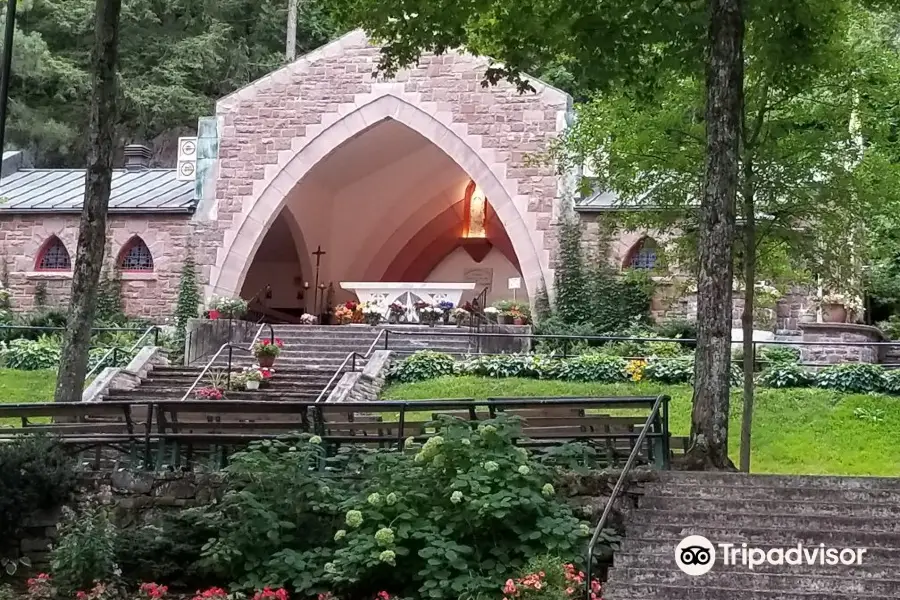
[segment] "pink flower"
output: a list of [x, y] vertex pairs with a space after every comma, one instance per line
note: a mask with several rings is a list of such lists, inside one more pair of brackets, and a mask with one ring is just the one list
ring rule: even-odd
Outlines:
[[385, 591], [381, 591], [377, 593], [377, 598], [381, 600], [390, 600], [390, 594]]
[[515, 584], [512, 579], [508, 579], [505, 584], [502, 590], [504, 594], [513, 595], [517, 594], [517, 589]]
[[567, 595], [571, 595], [575, 593], [575, 589], [571, 587], [567, 587], [565, 591]]
[[87, 592], [82, 591], [78, 591], [76, 594], [76, 600], [87, 600], [88, 596]]
[[601, 592], [601, 586], [600, 582], [596, 579], [592, 579], [591, 584], [591, 588], [592, 592], [597, 593]]

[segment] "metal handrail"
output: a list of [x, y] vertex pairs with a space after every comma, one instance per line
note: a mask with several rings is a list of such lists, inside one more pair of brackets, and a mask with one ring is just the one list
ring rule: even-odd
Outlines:
[[[118, 348], [114, 347], [108, 350], [93, 368], [86, 374], [85, 379], [87, 379], [94, 375], [97, 370], [103, 365], [110, 356], [117, 352]], [[154, 325], [148, 328], [131, 347], [128, 351], [130, 353], [134, 351], [144, 340], [150, 333], [158, 330], [158, 326]]]
[[190, 394], [199, 382], [208, 371], [212, 365], [226, 348], [233, 346], [232, 342], [225, 342], [205, 366], [184, 395], [180, 400], [183, 401], [187, 399]]
[[[613, 506], [621, 491], [626, 478], [634, 463], [640, 451], [642, 445], [654, 420], [659, 416], [659, 412], [664, 403], [668, 403], [669, 397], [661, 394], [654, 403], [649, 416], [636, 440], [628, 459], [615, 485], [589, 543], [585, 568], [586, 575], [585, 580], [585, 600], [590, 600], [593, 563], [593, 556], [594, 548], [600, 536], [612, 510]], [[668, 428], [664, 423], [664, 435], [663, 444], [664, 452], [669, 453], [667, 436]]]
[[314, 402], [319, 404], [330, 387], [343, 372], [347, 365], [347, 363], [359, 356], [357, 352], [350, 352], [326, 384]]
[[355, 365], [355, 358], [359, 357], [364, 360], [368, 359], [371, 355], [381, 339], [383, 334], [386, 338], [388, 334], [388, 329], [382, 328], [364, 355], [354, 352], [349, 353], [326, 384], [314, 402], [319, 403], [327, 391], [337, 378], [338, 376], [343, 374], [343, 371], [346, 367], [348, 362], [353, 360]]
[[268, 326], [270, 333], [270, 343], [274, 344], [275, 340], [274, 329], [272, 325], [268, 323], [260, 323], [259, 327], [256, 334], [249, 345], [248, 349], [251, 353], [253, 347], [258, 340], [264, 328]]

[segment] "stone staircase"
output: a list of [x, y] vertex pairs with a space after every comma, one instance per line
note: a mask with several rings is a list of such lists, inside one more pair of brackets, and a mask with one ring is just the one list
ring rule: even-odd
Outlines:
[[[746, 475], [734, 473], [689, 473], [663, 472], [659, 481], [647, 485], [638, 509], [630, 516], [621, 550], [617, 552], [602, 596], [607, 600], [665, 599], [670, 600], [748, 600], [752, 599], [803, 600], [875, 600], [900, 599], [900, 479]], [[811, 552], [823, 544], [828, 548], [866, 548], [860, 565], [796, 564], [746, 566], [723, 564], [723, 550], [716, 546], [715, 564], [709, 573], [693, 576], [683, 573], [675, 563], [676, 547], [686, 536], [702, 535], [714, 544], [726, 543], [769, 551], [773, 548], [795, 548], [799, 542]]]

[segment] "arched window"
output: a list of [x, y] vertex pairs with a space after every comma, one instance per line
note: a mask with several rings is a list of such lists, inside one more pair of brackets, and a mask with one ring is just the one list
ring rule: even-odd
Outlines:
[[38, 254], [36, 262], [36, 270], [41, 271], [67, 271], [72, 269], [70, 256], [63, 242], [55, 234], [45, 241]]
[[626, 268], [645, 270], [651, 270], [655, 268], [658, 256], [658, 244], [651, 238], [643, 238], [632, 248], [625, 263]]
[[140, 272], [152, 272], [154, 269], [153, 257], [149, 249], [143, 240], [138, 236], [134, 236], [123, 248], [119, 257], [118, 266], [121, 271]]

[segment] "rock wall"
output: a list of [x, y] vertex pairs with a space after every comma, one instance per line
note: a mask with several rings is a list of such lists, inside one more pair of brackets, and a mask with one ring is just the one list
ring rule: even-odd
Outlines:
[[374, 352], [361, 372], [349, 372], [344, 374], [327, 399], [327, 403], [342, 402], [365, 402], [377, 400], [384, 386], [392, 353], [391, 351], [380, 350]]
[[[803, 342], [817, 342], [821, 344], [801, 346], [801, 361], [805, 363], [816, 363], [824, 365], [847, 363], [881, 363], [887, 347], [865, 344], [869, 342], [881, 342], [886, 339], [880, 330], [872, 326], [843, 323], [806, 323], [800, 325]], [[845, 345], [849, 343], [861, 345]]]

